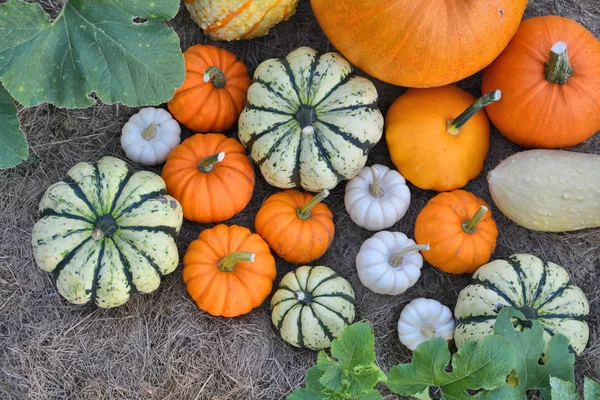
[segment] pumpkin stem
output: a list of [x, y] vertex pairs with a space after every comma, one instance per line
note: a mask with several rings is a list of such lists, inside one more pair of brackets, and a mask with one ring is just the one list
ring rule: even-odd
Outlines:
[[381, 198], [384, 194], [383, 190], [381, 188], [381, 182], [379, 174], [379, 172], [377, 168], [371, 167], [372, 174], [373, 178], [373, 183], [369, 185], [369, 189], [370, 195], [376, 198]]
[[462, 227], [465, 233], [471, 234], [471, 233], [475, 232], [478, 223], [488, 210], [488, 208], [484, 206], [481, 206], [471, 219], [463, 222]]
[[156, 125], [152, 123], [142, 130], [141, 134], [142, 138], [148, 141], [149, 141], [155, 137], [156, 137], [157, 132]]
[[428, 338], [432, 338], [435, 335], [436, 331], [435, 327], [431, 324], [427, 323], [421, 327], [420, 331], [422, 335]]
[[310, 214], [311, 209], [326, 198], [329, 194], [329, 190], [324, 190], [315, 196], [303, 206], [297, 209], [297, 216], [302, 219], [307, 219], [311, 217], [311, 212]]
[[118, 227], [112, 215], [109, 214], [98, 217], [95, 222], [95, 228], [92, 234], [92, 238], [96, 241], [101, 239], [105, 237], [111, 237], [114, 232], [118, 229]]
[[296, 299], [300, 302], [305, 305], [310, 305], [312, 302], [312, 295], [310, 292], [301, 290], [295, 292], [296, 296]]
[[414, 245], [408, 246], [395, 253], [391, 254], [388, 259], [388, 263], [393, 267], [397, 267], [402, 264], [404, 256], [410, 253], [418, 251], [425, 251], [430, 249], [429, 244], [425, 245], [416, 244]]
[[447, 132], [452, 135], [456, 137], [462, 128], [474, 115], [485, 107], [501, 99], [502, 95], [501, 90], [495, 90], [491, 92], [484, 95], [478, 99], [461, 114], [453, 120], [447, 122]]
[[215, 66], [210, 66], [204, 71], [203, 79], [205, 83], [212, 81], [213, 86], [216, 88], [222, 88], [226, 85], [225, 75], [222, 70]]
[[302, 130], [302, 134], [307, 135], [312, 135], [315, 130], [313, 124], [317, 120], [315, 108], [311, 106], [309, 106], [302, 104], [296, 113], [296, 118]]
[[553, 45], [550, 51], [550, 57], [545, 66], [545, 77], [547, 81], [563, 85], [567, 82], [574, 72], [569, 60], [567, 47], [566, 43], [559, 41]]
[[204, 158], [200, 161], [198, 165], [198, 169], [202, 172], [207, 173], [211, 171], [214, 167], [214, 165], [218, 162], [223, 161], [223, 160], [225, 156], [225, 152], [221, 152]]
[[255, 254], [249, 252], [237, 251], [239, 252], [234, 252], [226, 256], [219, 261], [217, 265], [218, 269], [223, 272], [233, 272], [236, 262], [254, 262], [255, 258]]

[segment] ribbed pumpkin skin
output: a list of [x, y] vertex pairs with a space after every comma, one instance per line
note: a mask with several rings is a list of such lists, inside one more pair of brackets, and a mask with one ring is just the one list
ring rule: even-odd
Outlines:
[[[545, 16], [525, 19], [505, 51], [485, 70], [482, 83], [484, 92], [490, 88], [499, 89], [503, 91], [503, 99], [495, 104], [490, 105], [485, 109], [493, 123], [509, 140], [526, 147], [557, 148], [570, 146], [583, 142], [600, 130], [600, 41], [590, 32], [573, 20], [558, 16]], [[574, 71], [572, 75], [564, 85], [546, 81], [544, 69], [550, 55], [550, 50], [557, 41], [566, 42], [569, 59]]]
[[248, 91], [247, 104], [239, 119], [239, 139], [248, 148], [252, 158], [260, 166], [263, 177], [269, 184], [284, 189], [300, 187], [312, 192], [318, 192], [335, 187], [340, 181], [353, 178], [365, 165], [369, 151], [381, 138], [383, 126], [383, 117], [377, 106], [377, 92], [374, 85], [367, 79], [353, 75], [353, 67], [337, 53], [319, 54], [309, 47], [300, 47], [283, 59], [269, 59], [260, 64], [254, 74], [254, 82]]
[[266, 35], [273, 26], [282, 21], [286, 20], [295, 13], [298, 0], [185, 0], [184, 3], [192, 18], [212, 40], [225, 40], [229, 41], [243, 39], [249, 39]]
[[[190, 47], [183, 53], [185, 61], [186, 77], [183, 84], [175, 93], [173, 97], [168, 103], [169, 110], [175, 119], [190, 129], [199, 132], [222, 132], [234, 126], [243, 108], [246, 94], [251, 83], [246, 66], [231, 52], [211, 45], [195, 45]], [[213, 81], [205, 79], [205, 73], [210, 66], [216, 67], [223, 72], [225, 79], [225, 86], [221, 88], [214, 87]]]
[[582, 290], [571, 283], [567, 271], [560, 266], [551, 262], [546, 262], [530, 254], [515, 254], [504, 260], [496, 260], [481, 267], [473, 275], [473, 283], [462, 290], [459, 295], [454, 313], [456, 318], [455, 342], [459, 348], [465, 341], [478, 340], [493, 333], [493, 326], [496, 320], [497, 314], [502, 307], [513, 307], [520, 310], [528, 319], [536, 319], [544, 326], [544, 339], [547, 344], [552, 336], [560, 333], [566, 336], [575, 352], [580, 355], [588, 342], [589, 330], [586, 320], [589, 313], [589, 304]]
[[[248, 313], [262, 303], [270, 293], [272, 289], [272, 283], [276, 276], [276, 264], [268, 246], [257, 234], [253, 234], [246, 228], [235, 225], [230, 226], [219, 224], [213, 228], [203, 230], [197, 239], [192, 242], [189, 246], [183, 260], [183, 278], [190, 295], [200, 308], [215, 316], [233, 317]], [[254, 253], [255, 257], [253, 262], [237, 262], [231, 272], [221, 271], [217, 265], [221, 259], [237, 251]]]
[[[225, 221], [244, 209], [251, 199], [255, 182], [253, 166], [246, 154], [245, 148], [236, 140], [220, 134], [196, 134], [187, 139], [170, 153], [162, 171], [162, 176], [166, 183], [168, 192], [182, 203], [184, 217], [189, 220], [204, 223]], [[201, 171], [197, 166], [203, 158], [225, 151], [224, 161], [217, 162], [211, 171], [206, 173]]]
[[256, 215], [255, 222], [256, 231], [280, 257], [289, 262], [296, 264], [308, 263], [320, 257], [327, 251], [333, 240], [335, 229], [333, 222], [333, 214], [325, 204], [320, 203], [311, 208], [309, 219], [302, 219], [297, 214], [297, 210], [309, 202], [315, 196], [295, 190], [288, 190], [273, 194], [264, 201]]
[[285, 341], [296, 347], [318, 350], [328, 348], [333, 340], [338, 337], [345, 327], [353, 322], [355, 315], [355, 298], [353, 289], [347, 281], [338, 275], [330, 268], [323, 266], [302, 266], [293, 271], [287, 273], [280, 282], [279, 287], [271, 299], [272, 321]]
[[32, 236], [33, 255], [40, 269], [53, 273], [59, 293], [71, 303], [82, 304], [93, 301], [101, 308], [115, 307], [125, 303], [132, 293], [150, 293], [158, 288], [162, 276], [171, 272], [177, 267], [179, 258], [174, 238], [182, 225], [182, 210], [180, 204], [173, 198], [165, 194], [165, 182], [157, 175], [147, 171], [131, 172], [124, 161], [111, 157], [104, 157], [95, 164], [79, 163], [69, 170], [65, 179], [50, 186], [44, 194], [39, 204], [40, 218], [34, 226]]
[[415, 186], [425, 190], [448, 191], [463, 187], [481, 172], [489, 150], [490, 130], [488, 118], [483, 110], [478, 112], [468, 120], [456, 136], [447, 132], [447, 123], [453, 120], [475, 102], [477, 98], [453, 84], [437, 88], [423, 89], [409, 89], [394, 101], [386, 116], [385, 136], [392, 161], [402, 175]]
[[422, 252], [423, 258], [432, 265], [445, 272], [453, 274], [472, 273], [488, 261], [495, 249], [498, 232], [496, 225], [489, 210], [477, 224], [475, 232], [469, 234], [464, 231], [462, 227], [463, 222], [472, 218], [482, 205], [490, 209], [486, 202], [469, 192], [462, 190], [453, 191], [440, 193], [430, 200], [418, 215], [415, 224], [415, 241], [419, 244], [430, 244], [430, 250]]
[[474, 74], [488, 65], [501, 53], [517, 30], [528, 0], [497, 0], [492, 3], [478, 0], [367, 0], [356, 1], [340, 0], [311, 0], [311, 6], [323, 31], [331, 43], [352, 63], [370, 75], [388, 83], [410, 87], [433, 87], [455, 82]]

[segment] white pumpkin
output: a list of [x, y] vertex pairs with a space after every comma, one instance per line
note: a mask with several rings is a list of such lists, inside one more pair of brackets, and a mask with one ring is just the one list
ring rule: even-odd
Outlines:
[[429, 245], [416, 245], [415, 241], [408, 238], [405, 234], [398, 232], [381, 231], [365, 241], [360, 248], [356, 260], [356, 266], [360, 282], [374, 292], [379, 294], [396, 295], [401, 294], [414, 285], [420, 277], [420, 273], [423, 263], [423, 258], [419, 251], [429, 249]]
[[351, 219], [359, 226], [372, 231], [378, 231], [390, 227], [400, 220], [407, 212], [410, 202], [410, 191], [403, 176], [397, 171], [382, 165], [376, 164], [370, 167], [363, 168], [358, 175], [348, 182], [345, 189], [345, 196], [344, 200], [346, 209]]
[[169, 112], [160, 108], [147, 107], [142, 109], [136, 114], [132, 116], [122, 129], [121, 144], [128, 158], [143, 165], [154, 165], [164, 163], [168, 155], [180, 142], [181, 129], [178, 122], [174, 119]]
[[450, 309], [435, 300], [423, 298], [417, 298], [406, 305], [401, 313], [398, 323], [398, 332], [401, 343], [411, 350], [415, 350], [420, 344], [436, 337], [441, 337], [448, 341], [452, 340], [454, 333], [454, 322]]

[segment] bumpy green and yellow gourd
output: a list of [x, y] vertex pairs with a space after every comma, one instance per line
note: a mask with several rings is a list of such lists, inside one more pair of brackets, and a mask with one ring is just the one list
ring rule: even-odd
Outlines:
[[41, 269], [53, 273], [59, 293], [71, 303], [82, 304], [94, 301], [99, 307], [108, 308], [118, 306], [126, 302], [132, 293], [150, 293], [158, 288], [162, 276], [171, 272], [177, 267], [179, 258], [174, 238], [181, 227], [183, 215], [179, 202], [166, 194], [166, 186], [160, 176], [148, 171], [132, 172], [124, 161], [113, 157], [104, 157], [94, 164], [80, 163], [70, 169], [65, 179], [50, 186], [43, 195], [39, 205], [41, 219], [34, 225], [32, 237], [33, 254], [36, 262]]

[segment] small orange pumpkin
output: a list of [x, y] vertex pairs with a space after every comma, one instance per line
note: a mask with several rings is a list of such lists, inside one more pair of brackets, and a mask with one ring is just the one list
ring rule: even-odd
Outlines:
[[199, 132], [222, 132], [234, 126], [243, 108], [248, 89], [251, 83], [246, 66], [231, 52], [211, 45], [195, 45], [190, 47], [183, 53], [185, 61], [186, 75], [184, 83], [175, 93], [173, 97], [168, 103], [169, 110], [175, 119], [190, 129]]
[[559, 16], [543, 16], [524, 20], [506, 49], [485, 71], [482, 83], [483, 91], [494, 87], [503, 91], [503, 101], [488, 106], [486, 110], [491, 120], [501, 133], [513, 142], [526, 147], [557, 148], [570, 146], [583, 142], [600, 130], [600, 42], [591, 32], [575, 21]]
[[202, 223], [219, 222], [229, 219], [244, 209], [251, 199], [255, 182], [253, 166], [246, 154], [245, 148], [235, 139], [226, 137], [222, 134], [195, 134], [176, 147], [168, 156], [161, 175], [166, 184], [168, 193], [181, 202], [185, 219]]
[[190, 244], [183, 260], [183, 276], [188, 292], [200, 308], [215, 316], [235, 317], [249, 312], [260, 305], [271, 292], [273, 282], [276, 276], [276, 264], [268, 246], [260, 236], [241, 226], [219, 224], [213, 228], [203, 230], [197, 239]]
[[256, 231], [280, 257], [289, 262], [297, 264], [308, 263], [320, 257], [327, 251], [333, 240], [335, 230], [333, 222], [333, 215], [329, 208], [320, 202], [330, 193], [326, 190], [315, 196], [295, 190], [286, 190], [272, 195], [263, 202], [255, 218], [255, 227]]
[[481, 266], [488, 262], [495, 249], [498, 232], [496, 224], [492, 217], [486, 202], [469, 192], [462, 190], [440, 193], [431, 199], [417, 216], [415, 227], [415, 239], [417, 243], [429, 244], [430, 250], [422, 253], [425, 260], [442, 271], [453, 274], [472, 273]]
[[386, 119], [385, 135], [392, 161], [404, 178], [419, 188], [427, 190], [446, 191], [457, 189], [464, 186], [481, 172], [489, 149], [489, 121], [482, 108], [491, 103], [500, 99], [501, 92], [493, 91], [476, 100], [474, 96], [452, 84], [443, 87], [424, 89], [409, 89], [394, 101], [387, 114]]

